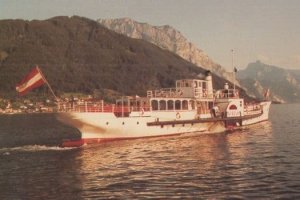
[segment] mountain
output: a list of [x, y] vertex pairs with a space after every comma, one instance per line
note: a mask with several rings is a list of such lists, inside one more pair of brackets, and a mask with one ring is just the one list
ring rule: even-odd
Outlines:
[[[56, 93], [60, 94], [66, 92], [78, 92], [90, 94], [96, 91], [104, 96], [103, 92], [107, 89], [119, 92], [124, 95], [145, 95], [147, 89], [151, 89], [163, 87], [174, 87], [176, 79], [197, 77], [198, 73], [204, 73], [206, 70], [190, 63], [170, 51], [164, 50], [146, 41], [129, 38], [106, 28], [95, 21], [77, 16], [71, 17], [56, 17], [46, 20], [34, 20], [30, 21], [18, 20], [0, 20], [0, 97], [10, 96], [15, 99], [16, 95], [15, 88], [16, 83], [20, 81], [35, 65], [39, 65], [44, 74]], [[223, 87], [225, 80], [213, 74], [214, 82], [214, 87], [219, 88]]]
[[232, 75], [225, 70], [222, 66], [216, 63], [211, 59], [200, 49], [186, 39], [179, 31], [168, 25], [162, 26], [153, 26], [149, 24], [145, 23], [140, 23], [129, 18], [122, 18], [120, 19], [97, 19], [98, 22], [111, 30], [118, 32], [132, 38], [141, 39], [152, 43], [158, 46], [163, 49], [171, 51], [188, 61], [198, 66], [206, 69], [211, 71], [219, 76], [231, 81], [232, 81]]
[[285, 103], [289, 103], [300, 102], [300, 70], [288, 70], [275, 66], [265, 64], [259, 61], [248, 64], [247, 69], [238, 71], [237, 76], [242, 86], [246, 88], [249, 94], [255, 95], [257, 97], [263, 98], [264, 93], [267, 88], [269, 88], [271, 94], [270, 98], [274, 101]]

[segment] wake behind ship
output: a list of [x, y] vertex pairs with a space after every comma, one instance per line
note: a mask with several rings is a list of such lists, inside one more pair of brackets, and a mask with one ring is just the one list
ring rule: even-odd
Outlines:
[[148, 90], [146, 97], [131, 96], [123, 97], [115, 102], [117, 104], [106, 104], [102, 101], [100, 102], [80, 102], [65, 104], [59, 104], [59, 111], [57, 118], [62, 122], [78, 129], [82, 134], [80, 140], [67, 140], [63, 142], [63, 146], [67, 147], [72, 146], [79, 146], [90, 143], [96, 143], [114, 140], [173, 135], [187, 133], [215, 133], [220, 132], [237, 127], [248, 125], [268, 120], [269, 110], [271, 104], [270, 100], [251, 104], [245, 102], [243, 98], [240, 98], [238, 89], [229, 89], [228, 84], [225, 84], [224, 89], [214, 90], [213, 88], [211, 72], [207, 72], [205, 79], [190, 79], [176, 80], [176, 88], [164, 88], [156, 90]]

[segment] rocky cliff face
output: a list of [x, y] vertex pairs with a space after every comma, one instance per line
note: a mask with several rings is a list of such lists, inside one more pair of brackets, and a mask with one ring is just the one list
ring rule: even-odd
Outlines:
[[300, 102], [300, 70], [286, 70], [282, 68], [274, 66], [267, 65], [258, 61], [257, 62], [249, 64], [245, 70], [239, 70], [237, 76], [242, 86], [246, 88], [248, 93], [258, 97], [263, 98], [265, 90], [269, 88], [271, 93], [271, 100], [283, 103], [289, 102], [292, 103], [296, 102]]
[[153, 26], [146, 23], [140, 23], [128, 18], [123, 18], [119, 19], [102, 19], [96, 20], [101, 24], [108, 28], [117, 32], [125, 35], [132, 38], [142, 39], [152, 43], [158, 46], [163, 49], [170, 51], [178, 55], [188, 61], [198, 66], [206, 69], [211, 71], [219, 76], [231, 81], [232, 81], [232, 75], [225, 70], [222, 66], [214, 62], [200, 49], [186, 39], [180, 32], [168, 25], [162, 26]]

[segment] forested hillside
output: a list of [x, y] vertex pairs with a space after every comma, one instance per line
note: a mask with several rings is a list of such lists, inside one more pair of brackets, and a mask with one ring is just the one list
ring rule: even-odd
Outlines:
[[[204, 73], [205, 70], [194, 65], [186, 61], [175, 54], [142, 40], [132, 39], [109, 30], [95, 21], [80, 17], [75, 16], [73, 17], [57, 17], [42, 21], [36, 20], [31, 21], [17, 20], [0, 20], [0, 96], [4, 97], [8, 96], [12, 97], [16, 95], [15, 86], [32, 67], [39, 65], [56, 93], [61, 94], [67, 92], [78, 92], [91, 94], [95, 91], [101, 91], [108, 89], [129, 95], [145, 95], [147, 89], [163, 87], [173, 87], [176, 79], [195, 77], [200, 73]], [[217, 88], [222, 87], [225, 80], [214, 75], [214, 83]]]

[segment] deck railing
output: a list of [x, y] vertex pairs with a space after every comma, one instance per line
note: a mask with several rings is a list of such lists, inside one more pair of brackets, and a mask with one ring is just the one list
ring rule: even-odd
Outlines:
[[249, 105], [245, 105], [244, 111], [244, 115], [248, 115], [259, 114], [263, 112], [262, 107], [258, 104], [251, 104]]
[[151, 98], [152, 97], [176, 97], [180, 96], [179, 92], [181, 91], [177, 91], [176, 88], [161, 88], [163, 89], [155, 90], [148, 90], [147, 93], [147, 97]]
[[113, 104], [96, 103], [86, 102], [85, 102], [83, 103], [78, 104], [74, 103], [60, 103], [58, 106], [58, 110], [61, 112], [97, 112], [116, 113], [122, 113], [139, 112], [143, 112], [150, 111], [150, 107], [134, 106], [121, 106]]
[[222, 89], [224, 90], [219, 90], [216, 92], [215, 93], [215, 97], [216, 99], [231, 98], [239, 98], [239, 91], [236, 89]]

